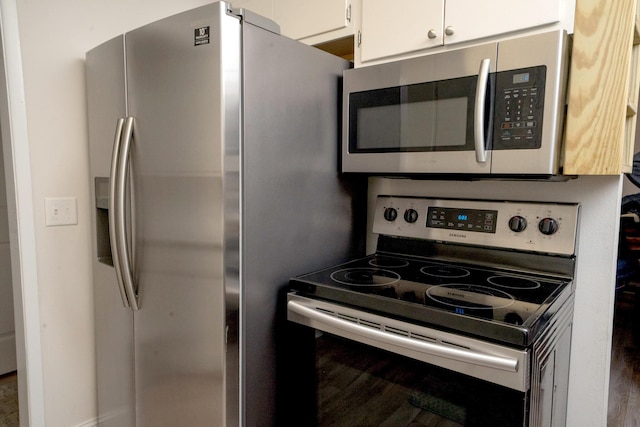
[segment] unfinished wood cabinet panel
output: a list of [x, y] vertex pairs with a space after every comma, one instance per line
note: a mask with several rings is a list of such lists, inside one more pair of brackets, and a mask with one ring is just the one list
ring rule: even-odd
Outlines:
[[354, 61], [354, 36], [352, 35], [347, 37], [327, 42], [314, 45], [317, 48], [347, 60]]
[[629, 171], [632, 163], [636, 113], [635, 108], [638, 98], [638, 54], [634, 42], [636, 20], [637, 0], [577, 0], [576, 7], [572, 58], [569, 85], [564, 168], [564, 175], [614, 175]]
[[633, 159], [635, 143], [638, 105], [640, 86], [640, 12], [639, 1], [636, 5], [634, 21], [633, 42], [631, 55], [628, 98], [627, 103], [627, 113], [625, 123], [625, 135], [623, 157], [623, 172], [631, 172], [633, 165]]

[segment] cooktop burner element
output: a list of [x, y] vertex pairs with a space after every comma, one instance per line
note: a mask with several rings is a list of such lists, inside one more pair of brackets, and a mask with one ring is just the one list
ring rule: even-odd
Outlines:
[[[376, 254], [291, 279], [292, 291], [305, 296], [334, 302], [378, 314], [519, 347], [529, 346], [545, 327], [554, 314], [573, 293], [574, 252], [578, 205], [386, 197], [378, 197], [372, 231], [379, 234]], [[528, 227], [512, 229], [510, 225], [512, 216], [526, 218]], [[402, 213], [410, 209], [416, 212], [411, 222], [406, 221]], [[556, 226], [551, 234], [549, 228], [537, 226], [552, 221]], [[474, 226], [468, 227], [469, 218], [473, 218]], [[389, 210], [396, 210], [396, 215], [388, 215]]]
[[410, 262], [399, 259], [387, 258], [375, 258], [370, 260], [369, 264], [375, 267], [386, 268], [399, 268], [408, 266]]
[[539, 282], [535, 280], [520, 277], [510, 276], [492, 276], [486, 280], [491, 284], [502, 288], [511, 289], [536, 289], [541, 286]]
[[457, 267], [441, 265], [434, 266], [430, 266], [421, 268], [421, 272], [430, 276], [438, 277], [443, 278], [460, 278], [465, 277], [470, 275], [469, 271], [465, 269]]
[[331, 279], [340, 284], [351, 286], [379, 286], [392, 285], [400, 280], [400, 275], [392, 271], [388, 270], [363, 267], [352, 268], [337, 270], [331, 274]]

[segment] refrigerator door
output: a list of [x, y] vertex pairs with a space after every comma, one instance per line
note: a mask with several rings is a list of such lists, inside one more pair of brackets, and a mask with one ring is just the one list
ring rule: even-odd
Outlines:
[[[282, 359], [281, 350], [290, 347], [282, 328], [287, 323], [279, 303], [291, 276], [355, 257], [354, 236], [354, 206], [366, 206], [366, 193], [338, 175], [338, 132], [339, 80], [348, 62], [270, 32], [238, 17], [243, 11], [227, 12], [228, 3], [218, 2], [162, 20], [132, 32], [88, 55], [90, 124], [96, 207], [96, 293], [100, 418], [113, 419], [112, 426], [210, 425], [215, 426], [274, 425], [292, 411], [295, 399], [281, 398], [277, 384], [283, 378], [296, 381], [288, 359]], [[132, 285], [120, 293], [117, 288], [109, 236], [109, 172], [117, 118], [123, 131], [134, 122], [130, 153], [122, 147], [119, 157], [128, 161], [112, 169], [129, 175], [116, 181], [131, 193], [117, 205], [127, 205], [125, 232], [115, 234], [115, 239], [125, 243], [119, 262], [132, 270]], [[361, 203], [353, 202], [354, 191], [362, 195]]]
[[[287, 376], [296, 376], [300, 373], [281, 356], [295, 345], [286, 339], [284, 301], [289, 279], [296, 275], [346, 261], [353, 252], [353, 200], [349, 181], [338, 174], [338, 111], [341, 75], [350, 64], [340, 58], [245, 23], [243, 27], [243, 133], [241, 173], [242, 179], [242, 253], [241, 298], [242, 424], [247, 426], [296, 425], [295, 419], [285, 421], [286, 416], [300, 409], [294, 400], [284, 396], [279, 388]], [[366, 190], [361, 193], [366, 198]]]
[[121, 35], [88, 52], [86, 58], [89, 139], [92, 198], [95, 202], [92, 212], [92, 221], [94, 232], [94, 250], [93, 263], [97, 367], [97, 398], [99, 421], [101, 426], [127, 427], [135, 425], [133, 324], [133, 312], [125, 307], [126, 297], [120, 293], [113, 265], [109, 234], [109, 182], [110, 166], [117, 120], [126, 116], [124, 39]]
[[133, 274], [138, 293], [139, 311], [135, 312], [135, 336], [137, 424], [141, 426], [225, 425], [225, 417], [231, 417], [226, 425], [238, 424], [231, 419], [238, 414], [225, 412], [225, 387], [235, 388], [225, 380], [225, 289], [224, 285], [225, 215], [223, 156], [229, 155], [222, 146], [223, 136], [239, 139], [240, 47], [240, 20], [226, 14], [226, 3], [214, 3], [140, 28], [126, 35], [126, 51], [129, 113], [135, 120], [131, 159], [131, 177], [133, 185]]

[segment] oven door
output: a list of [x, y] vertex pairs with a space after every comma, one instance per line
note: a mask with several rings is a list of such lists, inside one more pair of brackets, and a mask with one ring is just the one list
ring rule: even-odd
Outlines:
[[494, 86], [497, 44], [490, 44], [390, 63], [349, 70], [344, 72], [343, 114], [342, 171], [350, 172], [413, 174], [424, 173], [455, 173], [488, 174], [491, 168], [490, 140], [492, 135]]
[[[524, 426], [528, 417], [528, 353], [458, 336], [312, 299], [289, 293], [287, 305], [289, 320], [305, 327], [295, 326], [298, 330], [297, 343], [307, 342], [314, 357], [308, 359], [296, 352], [297, 373], [288, 393], [298, 408], [290, 422], [302, 421], [297, 425], [342, 426], [410, 426], [415, 427], [431, 425], [454, 426]], [[301, 360], [313, 359], [305, 369]]]

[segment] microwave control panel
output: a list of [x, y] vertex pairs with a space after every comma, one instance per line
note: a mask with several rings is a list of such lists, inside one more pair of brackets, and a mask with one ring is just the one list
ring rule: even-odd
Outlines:
[[542, 136], [542, 124], [544, 108], [544, 97], [546, 66], [535, 67], [515, 70], [504, 71], [497, 73], [496, 81], [493, 150], [534, 149], [540, 148]]

